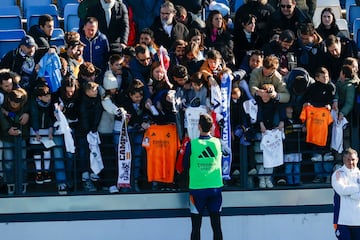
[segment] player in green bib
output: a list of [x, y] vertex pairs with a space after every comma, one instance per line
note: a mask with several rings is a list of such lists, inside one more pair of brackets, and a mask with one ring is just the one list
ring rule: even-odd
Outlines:
[[185, 153], [183, 161], [184, 169], [189, 169], [189, 181], [190, 203], [190, 208], [192, 225], [191, 240], [200, 240], [200, 231], [202, 218], [205, 208], [208, 210], [214, 235], [214, 240], [221, 240], [223, 239], [220, 220], [222, 200], [222, 194], [221, 194], [223, 185], [221, 159], [222, 159], [221, 144], [219, 139], [211, 136], [211, 132], [213, 125], [213, 121], [210, 115], [206, 114], [200, 115], [199, 123], [200, 137], [192, 140], [186, 147]]

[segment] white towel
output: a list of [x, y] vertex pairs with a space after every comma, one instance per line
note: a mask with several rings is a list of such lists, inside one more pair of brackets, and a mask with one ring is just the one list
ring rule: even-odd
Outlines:
[[87, 135], [87, 140], [89, 144], [90, 154], [90, 166], [92, 170], [95, 174], [98, 174], [104, 167], [100, 150], [99, 144], [101, 143], [100, 138], [98, 132], [89, 132]]
[[55, 106], [55, 116], [57, 120], [54, 125], [56, 128], [58, 125], [58, 130], [57, 130], [59, 134], [63, 134], [64, 136], [65, 145], [66, 149], [66, 152], [75, 153], [75, 147], [73, 137], [71, 133], [72, 131], [65, 116], [61, 110], [59, 108], [58, 104], [54, 104]]

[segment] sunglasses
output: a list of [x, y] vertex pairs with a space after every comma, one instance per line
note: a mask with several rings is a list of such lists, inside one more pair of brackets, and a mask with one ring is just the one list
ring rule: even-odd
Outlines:
[[281, 8], [285, 8], [289, 9], [293, 6], [291, 5], [281, 5], [280, 4]]

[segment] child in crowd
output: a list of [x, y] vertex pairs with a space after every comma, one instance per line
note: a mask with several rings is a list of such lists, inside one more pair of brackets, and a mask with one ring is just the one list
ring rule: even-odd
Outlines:
[[[151, 76], [153, 93], [151, 97], [152, 104], [156, 107], [158, 114], [153, 114], [152, 118], [157, 124], [175, 123], [176, 121], [175, 115], [176, 111], [174, 107], [174, 92], [169, 84], [170, 82], [166, 79], [167, 77], [165, 71], [162, 66], [160, 62], [156, 61], [152, 63], [151, 70]], [[173, 94], [173, 96], [169, 96], [169, 93]]]
[[301, 185], [301, 173], [300, 175], [302, 156], [301, 152], [303, 149], [303, 145], [301, 141], [303, 139], [302, 135], [303, 129], [302, 123], [301, 123], [300, 119], [294, 117], [293, 110], [293, 106], [286, 106], [286, 117], [284, 121], [284, 130], [285, 134], [284, 149], [284, 158], [285, 172], [288, 185]]
[[[78, 126], [79, 119], [79, 115], [80, 99], [81, 98], [80, 93], [79, 84], [76, 78], [71, 75], [67, 75], [63, 80], [62, 84], [58, 92], [58, 96], [54, 96], [54, 102], [58, 102], [58, 108], [62, 111], [66, 118], [71, 131], [73, 139], [76, 134], [76, 130]], [[65, 156], [65, 167], [60, 167], [57, 172], [61, 171], [65, 168], [65, 175], [66, 183], [58, 186], [59, 193], [65, 193], [66, 190], [74, 188], [74, 175], [75, 177], [74, 168], [74, 153], [66, 151]]]
[[79, 67], [79, 73], [77, 77], [78, 80], [81, 87], [85, 82], [98, 82], [96, 83], [102, 82], [102, 78], [101, 81], [98, 79], [98, 75], [99, 75], [101, 70], [99, 69], [94, 65], [90, 62], [83, 62]]
[[114, 116], [120, 116], [122, 111], [115, 103], [117, 95], [120, 94], [118, 82], [116, 77], [111, 70], [105, 72], [101, 92], [104, 91], [104, 93], [100, 93], [102, 106], [106, 110], [102, 112], [101, 120], [99, 124], [98, 131], [101, 133], [109, 134], [113, 132], [114, 120]]
[[114, 54], [110, 56], [109, 61], [109, 69], [116, 79], [117, 83], [117, 88], [119, 92], [121, 92], [128, 88], [129, 84], [129, 80], [127, 77], [123, 78], [122, 76], [123, 74], [122, 69], [124, 58], [125, 57], [118, 54]]
[[206, 80], [201, 72], [195, 72], [190, 78], [191, 88], [185, 91], [184, 97], [185, 101], [185, 109], [186, 107], [185, 113], [184, 126], [186, 130], [186, 135], [191, 139], [197, 138], [200, 133], [197, 127], [196, 127], [201, 113], [208, 113], [209, 106], [209, 102], [207, 84]]
[[204, 61], [204, 58], [202, 54], [201, 56], [201, 52], [200, 48], [199, 43], [195, 42], [190, 42], [185, 48], [185, 55], [184, 64], [187, 68], [190, 76], [196, 72], [199, 71]]
[[[149, 124], [148, 111], [145, 107], [144, 94], [144, 85], [139, 79], [134, 79], [131, 83], [124, 98], [121, 105], [127, 113], [129, 118], [127, 128], [131, 146], [132, 159], [131, 160], [132, 164], [131, 165], [131, 184], [133, 191], [140, 192], [139, 182], [140, 178], [145, 176], [145, 172], [143, 172], [145, 164], [144, 160], [146, 155], [143, 147], [142, 146], [142, 142], [145, 130], [150, 126]], [[119, 138], [118, 133], [115, 137]]]
[[225, 63], [223, 62], [222, 57], [219, 51], [215, 50], [211, 50], [209, 51], [208, 51], [206, 59], [202, 65], [200, 69], [208, 83], [208, 86], [214, 85], [216, 83], [220, 83], [220, 73], [221, 73], [226, 69], [225, 67]]
[[185, 93], [190, 87], [190, 85], [188, 79], [189, 78], [187, 69], [185, 66], [181, 65], [177, 65], [172, 69], [171, 74], [173, 86], [173, 88], [171, 89], [175, 90], [175, 103], [177, 113], [176, 116], [176, 124], [180, 140], [182, 140], [184, 136], [184, 119], [185, 107], [184, 103], [185, 97]]
[[30, 105], [31, 126], [30, 133], [30, 143], [33, 149], [33, 156], [35, 164], [36, 173], [36, 177], [35, 182], [38, 184], [48, 183], [52, 181], [50, 174], [51, 151], [50, 147], [45, 145], [47, 144], [43, 141], [49, 142], [53, 141], [53, 127], [55, 120], [54, 111], [54, 107], [51, 103], [51, 96], [49, 87], [44, 83], [40, 83], [33, 89], [33, 94]]
[[196, 105], [199, 105], [207, 107], [209, 106], [209, 105], [207, 82], [204, 76], [205, 75], [200, 72], [195, 72], [190, 78], [191, 88], [185, 91], [184, 97], [185, 101], [185, 106], [194, 106], [194, 101], [198, 101], [200, 103]]
[[[231, 70], [225, 66], [225, 62], [223, 60], [222, 56], [219, 51], [215, 50], [211, 50], [207, 52], [207, 57], [200, 69], [200, 72], [203, 74], [204, 78], [207, 82], [207, 87], [209, 90], [211, 110], [215, 113], [217, 113], [212, 116], [216, 115], [216, 123], [221, 119], [220, 114], [220, 104], [222, 101], [222, 96], [220, 88], [221, 77], [225, 73], [231, 74]], [[218, 124], [214, 124], [216, 129], [218, 128]], [[219, 130], [214, 130], [217, 132]]]
[[195, 28], [193, 28], [189, 30], [188, 39], [188, 45], [190, 45], [194, 42], [198, 44], [200, 52], [197, 58], [200, 59], [204, 59], [205, 53], [206, 48], [204, 44], [204, 33], [202, 33], [199, 29]]
[[[231, 130], [232, 142], [231, 146], [233, 155], [232, 163], [233, 175], [237, 175], [234, 173], [239, 173], [240, 166], [241, 152], [243, 151], [243, 147], [247, 148], [248, 145], [250, 145], [250, 139], [247, 139], [247, 131], [249, 131], [250, 124], [250, 120], [249, 116], [245, 113], [243, 105], [244, 101], [248, 100], [248, 98], [244, 91], [236, 84], [232, 86], [230, 105], [230, 123], [232, 127]], [[253, 164], [252, 157], [249, 157], [248, 162], [248, 168], [253, 171], [250, 173], [256, 172], [255, 168], [255, 164]]]
[[[332, 162], [334, 158], [331, 154], [329, 145], [330, 141], [328, 131], [329, 125], [332, 121], [330, 114], [330, 110], [334, 102], [336, 89], [334, 84], [330, 80], [329, 72], [325, 67], [321, 67], [316, 70], [315, 77], [315, 82], [309, 86], [304, 96], [304, 106], [300, 118], [303, 122], [306, 121], [306, 125], [307, 133], [306, 142], [310, 143], [310, 148], [312, 148], [314, 153], [311, 158], [314, 163], [314, 169], [315, 177], [313, 181], [316, 184], [325, 180], [329, 182], [330, 180], [330, 174], [332, 170]], [[315, 121], [314, 122], [315, 114], [310, 112], [315, 112], [318, 114], [323, 113], [319, 117], [323, 118], [321, 122]], [[320, 139], [315, 139], [315, 135], [323, 137], [318, 141]], [[321, 155], [325, 152], [324, 156]]]
[[90, 152], [89, 148], [89, 144], [87, 140], [87, 135], [92, 134], [97, 135], [98, 127], [103, 109], [101, 105], [101, 98], [98, 90], [99, 86], [96, 82], [85, 82], [82, 86], [82, 95], [79, 112], [79, 122], [77, 132], [78, 140], [77, 138], [78, 150], [78, 168], [82, 175], [82, 179], [84, 191], [88, 192], [92, 192], [97, 190], [93, 183], [99, 180], [99, 176], [92, 172], [91, 173], [89, 157]]
[[135, 49], [132, 47], [126, 47], [123, 51], [122, 53], [124, 58], [122, 64], [121, 70], [122, 74], [121, 73], [122, 79], [122, 81], [128, 84], [124, 84], [124, 88], [122, 89], [126, 90], [126, 89], [125, 85], [129, 86], [128, 85], [131, 81], [133, 78], [129, 64], [132, 58], [135, 57]]
[[[265, 91], [270, 94], [263, 94], [261, 97], [257, 95], [255, 99], [258, 105], [257, 123], [259, 124], [260, 131], [262, 135], [266, 133], [267, 130], [277, 129], [281, 130], [284, 128], [284, 124], [282, 116], [280, 109], [278, 100], [271, 98], [271, 93], [275, 90], [274, 85], [268, 83], [262, 85], [261, 89]], [[260, 149], [260, 144], [257, 142], [254, 143], [255, 158], [257, 165], [258, 172], [259, 176], [259, 188], [273, 188], [272, 177], [273, 172], [273, 168], [265, 168], [263, 162], [263, 152], [259, 151]]]
[[[338, 161], [342, 158], [338, 154], [342, 153], [343, 149], [350, 147], [350, 131], [349, 127], [347, 127], [347, 123], [352, 121], [350, 114], [354, 108], [356, 92], [356, 88], [359, 84], [359, 80], [356, 76], [355, 69], [350, 65], [343, 65], [340, 73], [340, 77], [336, 84], [336, 95], [335, 97], [337, 101], [335, 104], [335, 110], [337, 110], [337, 117], [336, 115], [337, 122], [333, 124], [346, 124], [346, 125], [340, 127], [343, 129], [343, 137], [340, 139], [336, 139], [336, 136], [332, 136], [332, 146], [334, 150], [336, 150], [336, 161]], [[338, 146], [337, 149], [334, 149], [335, 146]]]
[[[25, 140], [29, 135], [29, 125], [27, 121], [24, 125], [20, 123], [21, 116], [26, 112], [24, 107], [27, 101], [28, 95], [24, 89], [19, 88], [10, 91], [7, 96], [3, 105], [2, 103], [2, 110], [0, 114], [1, 138], [3, 144], [4, 150], [3, 162], [5, 173], [5, 180], [7, 183], [8, 190], [8, 194], [14, 194], [16, 190], [15, 187], [15, 168], [16, 164], [14, 161], [14, 157], [16, 149], [21, 148], [21, 166], [19, 166], [21, 173], [21, 179], [17, 179], [22, 182], [22, 188], [20, 191], [22, 194], [26, 193], [26, 189], [27, 185], [26, 180], [26, 145]], [[18, 146], [18, 148], [13, 147]]]
[[[119, 90], [119, 85], [118, 78], [114, 74], [112, 70], [107, 70], [104, 75], [102, 87], [100, 91], [101, 99], [101, 104], [104, 110], [102, 113], [100, 122], [97, 129], [101, 137], [101, 141], [103, 145], [111, 146], [113, 143], [113, 135], [115, 120], [121, 118], [124, 111], [116, 102], [117, 96], [123, 94], [124, 91]], [[101, 185], [106, 188], [113, 185], [115, 181], [113, 178], [115, 175], [113, 170], [116, 169], [116, 161], [104, 161], [104, 170], [101, 171], [101, 178], [105, 180], [101, 181]], [[117, 144], [115, 144], [115, 147], [110, 147], [103, 152], [104, 159], [107, 159], [116, 156]]]

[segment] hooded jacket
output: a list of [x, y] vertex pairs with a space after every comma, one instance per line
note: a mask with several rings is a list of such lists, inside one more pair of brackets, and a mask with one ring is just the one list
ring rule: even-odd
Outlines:
[[31, 27], [29, 31], [29, 35], [31, 35], [34, 39], [39, 48], [49, 48], [50, 46], [50, 44], [51, 36], [47, 36], [44, 32], [40, 27], [39, 25], [35, 25]]
[[90, 8], [87, 15], [94, 17], [98, 20], [99, 25], [99, 29], [102, 33], [106, 35], [110, 44], [112, 48], [117, 44], [124, 43], [122, 44], [127, 44], [129, 33], [129, 24], [128, 11], [126, 5], [120, 0], [115, 1], [115, 5], [111, 9], [111, 17], [109, 27], [106, 21], [105, 12], [99, 0], [96, 4]]

